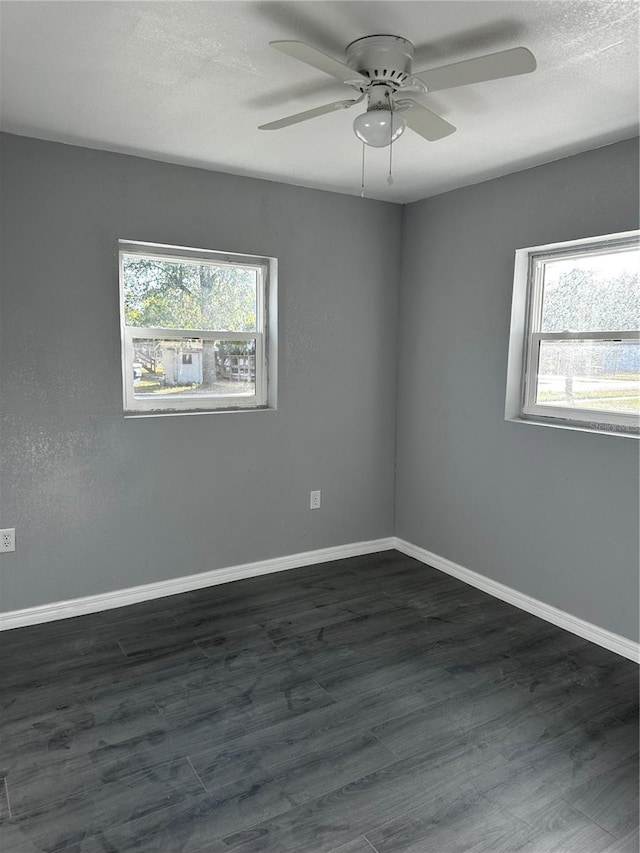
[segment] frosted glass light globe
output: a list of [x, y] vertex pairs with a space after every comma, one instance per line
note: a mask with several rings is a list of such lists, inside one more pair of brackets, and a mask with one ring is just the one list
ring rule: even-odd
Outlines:
[[404, 118], [387, 109], [373, 109], [356, 117], [353, 123], [354, 131], [357, 137], [369, 146], [378, 148], [388, 146], [404, 132], [406, 125]]

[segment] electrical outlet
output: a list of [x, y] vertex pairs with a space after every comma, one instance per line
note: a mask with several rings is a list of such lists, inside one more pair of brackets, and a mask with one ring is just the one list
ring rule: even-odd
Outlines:
[[15, 551], [15, 528], [10, 528], [6, 529], [0, 529], [0, 552], [11, 552]]
[[321, 509], [321, 490], [310, 491], [310, 503], [309, 507], [311, 510], [316, 509]]

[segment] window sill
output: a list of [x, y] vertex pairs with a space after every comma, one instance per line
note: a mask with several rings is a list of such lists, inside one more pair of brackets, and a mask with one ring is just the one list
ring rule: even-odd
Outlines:
[[274, 412], [278, 409], [273, 406], [260, 406], [262, 407], [242, 408], [223, 408], [207, 410], [179, 411], [163, 411], [135, 412], [125, 411], [122, 416], [126, 419], [173, 417], [180, 417], [198, 415], [240, 414], [241, 413]]
[[602, 424], [585, 424], [578, 422], [564, 421], [531, 417], [506, 417], [505, 421], [512, 423], [526, 424], [580, 432], [636, 439], [640, 439], [640, 433], [636, 428], [624, 426], [617, 426]]

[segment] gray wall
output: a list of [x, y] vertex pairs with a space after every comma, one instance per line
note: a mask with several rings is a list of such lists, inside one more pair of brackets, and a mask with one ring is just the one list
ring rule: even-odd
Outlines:
[[404, 211], [402, 275], [399, 312], [396, 533], [400, 537], [527, 594], [634, 640], [638, 633], [638, 441], [631, 438], [575, 432], [507, 422], [503, 420], [514, 252], [518, 248], [638, 228], [638, 146], [634, 139], [410, 205]]
[[[307, 550], [391, 535], [393, 531], [395, 338], [401, 211], [398, 206], [6, 135], [2, 139], [2, 453], [0, 527], [17, 527], [17, 552], [0, 557], [0, 610], [10, 610]], [[122, 416], [117, 263], [118, 237], [279, 257], [279, 388], [278, 411], [131, 419]], [[309, 489], [323, 490], [322, 510], [308, 511]]]
[[[0, 556], [0, 610], [15, 609], [307, 550], [385, 536], [394, 533], [394, 426], [397, 282], [402, 258], [398, 351], [396, 535], [626, 637], [638, 636], [638, 441], [504, 422], [503, 416], [514, 249], [638, 227], [637, 141], [615, 145], [401, 208], [376, 202], [11, 136], [2, 136], [2, 214], [0, 527], [17, 527], [17, 552]], [[118, 237], [277, 256], [280, 262], [279, 411], [133, 419], [122, 417], [116, 244]], [[306, 509], [311, 488], [324, 490], [321, 512]]]

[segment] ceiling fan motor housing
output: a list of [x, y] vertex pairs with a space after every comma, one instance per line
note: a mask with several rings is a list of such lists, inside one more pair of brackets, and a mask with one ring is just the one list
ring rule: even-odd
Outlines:
[[[404, 87], [410, 80], [414, 51], [412, 43], [401, 37], [389, 35], [376, 35], [361, 38], [351, 43], [346, 50], [346, 61], [348, 66], [369, 78], [372, 83], [391, 87], [393, 91]], [[366, 84], [360, 87], [363, 92], [368, 88]]]

